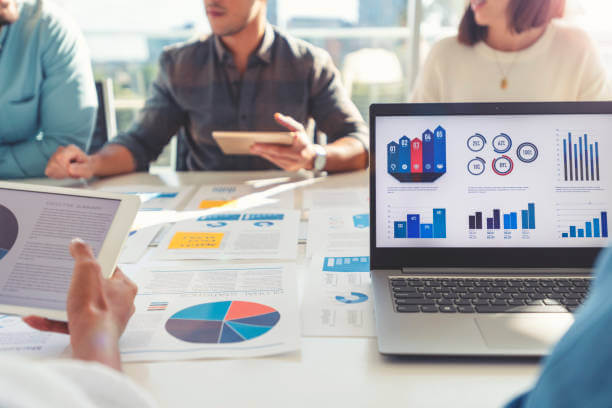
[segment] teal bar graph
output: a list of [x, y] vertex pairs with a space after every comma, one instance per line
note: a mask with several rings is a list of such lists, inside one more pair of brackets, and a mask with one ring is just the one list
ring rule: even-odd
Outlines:
[[566, 231], [561, 233], [561, 238], [607, 238], [608, 233], [607, 212], [604, 211], [600, 213], [601, 217], [599, 218], [594, 218], [584, 222], [584, 227], [576, 225], [569, 225], [569, 235]]

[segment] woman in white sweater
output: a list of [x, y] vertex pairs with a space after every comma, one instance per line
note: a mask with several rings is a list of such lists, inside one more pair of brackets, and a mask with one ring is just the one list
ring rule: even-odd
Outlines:
[[471, 0], [460, 25], [458, 36], [444, 39], [434, 45], [421, 72], [413, 94], [413, 102], [499, 102], [528, 101], [586, 101], [610, 99], [606, 73], [595, 45], [584, 31], [553, 20], [563, 15], [566, 0]]

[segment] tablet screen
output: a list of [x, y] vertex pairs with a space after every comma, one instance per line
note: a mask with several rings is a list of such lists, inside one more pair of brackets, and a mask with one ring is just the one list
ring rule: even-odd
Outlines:
[[67, 292], [70, 284], [74, 262], [69, 252], [69, 244], [73, 238], [81, 238], [90, 245], [97, 257], [122, 201], [118, 200], [6, 189], [0, 188], [0, 304], [48, 309], [65, 310]]

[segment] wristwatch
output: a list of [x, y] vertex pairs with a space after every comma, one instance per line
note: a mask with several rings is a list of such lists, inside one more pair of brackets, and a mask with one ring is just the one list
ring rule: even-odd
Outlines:
[[314, 144], [313, 147], [315, 151], [315, 156], [313, 166], [313, 171], [320, 172], [324, 171], [327, 163], [327, 153], [324, 147], [318, 144]]

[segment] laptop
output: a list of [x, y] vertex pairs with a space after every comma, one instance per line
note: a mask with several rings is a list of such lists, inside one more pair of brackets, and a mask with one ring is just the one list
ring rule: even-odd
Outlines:
[[371, 147], [371, 268], [379, 349], [382, 354], [544, 356], [574, 321], [573, 316], [588, 294], [593, 265], [600, 251], [610, 243], [608, 215], [612, 206], [612, 102], [577, 103], [419, 104], [375, 104], [370, 107]]

